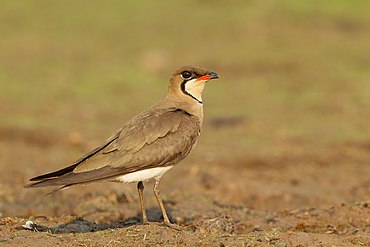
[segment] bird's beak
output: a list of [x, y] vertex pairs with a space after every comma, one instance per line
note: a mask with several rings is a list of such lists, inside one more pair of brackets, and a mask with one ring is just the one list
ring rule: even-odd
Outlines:
[[217, 73], [215, 72], [209, 72], [209, 73], [205, 75], [198, 78], [197, 81], [208, 81], [214, 79], [218, 79], [219, 77]]
[[220, 78], [216, 72], [209, 72], [208, 74], [210, 77], [210, 79], [216, 79]]

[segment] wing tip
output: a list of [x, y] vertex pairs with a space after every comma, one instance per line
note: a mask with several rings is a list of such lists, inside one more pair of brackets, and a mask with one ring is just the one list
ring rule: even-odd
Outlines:
[[[49, 180], [41, 180], [43, 181], [39, 181], [37, 182], [31, 183], [24, 185], [24, 188], [40, 187], [46, 186], [41, 184]], [[30, 178], [30, 181], [34, 181], [36, 180], [31, 180]]]

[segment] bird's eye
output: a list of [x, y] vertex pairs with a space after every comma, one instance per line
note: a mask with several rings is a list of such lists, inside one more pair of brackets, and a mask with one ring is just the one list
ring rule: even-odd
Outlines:
[[192, 74], [188, 71], [185, 71], [181, 73], [182, 78], [187, 79], [191, 78]]

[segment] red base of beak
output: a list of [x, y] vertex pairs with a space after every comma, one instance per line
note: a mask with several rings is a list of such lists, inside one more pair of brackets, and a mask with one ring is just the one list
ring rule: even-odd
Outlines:
[[209, 75], [205, 75], [200, 77], [196, 80], [199, 81], [207, 81], [211, 79], [211, 76]]

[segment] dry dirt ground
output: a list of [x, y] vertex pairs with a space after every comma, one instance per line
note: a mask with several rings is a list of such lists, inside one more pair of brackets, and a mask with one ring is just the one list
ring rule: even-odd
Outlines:
[[[285, 150], [278, 155], [262, 156], [250, 154], [232, 159], [214, 159], [210, 153], [203, 157], [197, 152], [163, 177], [162, 184], [162, 194], [172, 220], [184, 228], [181, 232], [160, 225], [161, 215], [151, 190], [152, 183], [146, 183], [146, 199], [149, 219], [157, 223], [149, 225], [141, 225], [138, 198], [133, 184], [125, 185], [110, 183], [100, 183], [77, 187], [48, 196], [44, 196], [50, 189], [42, 189], [30, 190], [22, 188], [29, 177], [47, 171], [40, 165], [2, 168], [5, 175], [0, 185], [0, 246], [196, 246], [370, 246], [370, 180], [369, 175], [370, 145], [365, 143], [350, 143], [324, 148], [314, 153], [305, 151], [304, 144], [292, 140], [285, 142]], [[1, 133], [1, 149], [7, 152], [2, 154], [6, 163], [15, 163], [10, 160], [18, 156], [17, 162], [24, 165], [28, 162], [42, 163], [44, 155], [61, 155], [72, 147], [86, 151], [86, 143], [34, 131], [19, 133], [9, 129]], [[36, 224], [33, 230], [27, 230], [22, 227], [29, 219]], [[207, 128], [217, 132], [219, 128], [208, 124]], [[246, 124], [239, 124], [236, 128], [247, 128]]]

